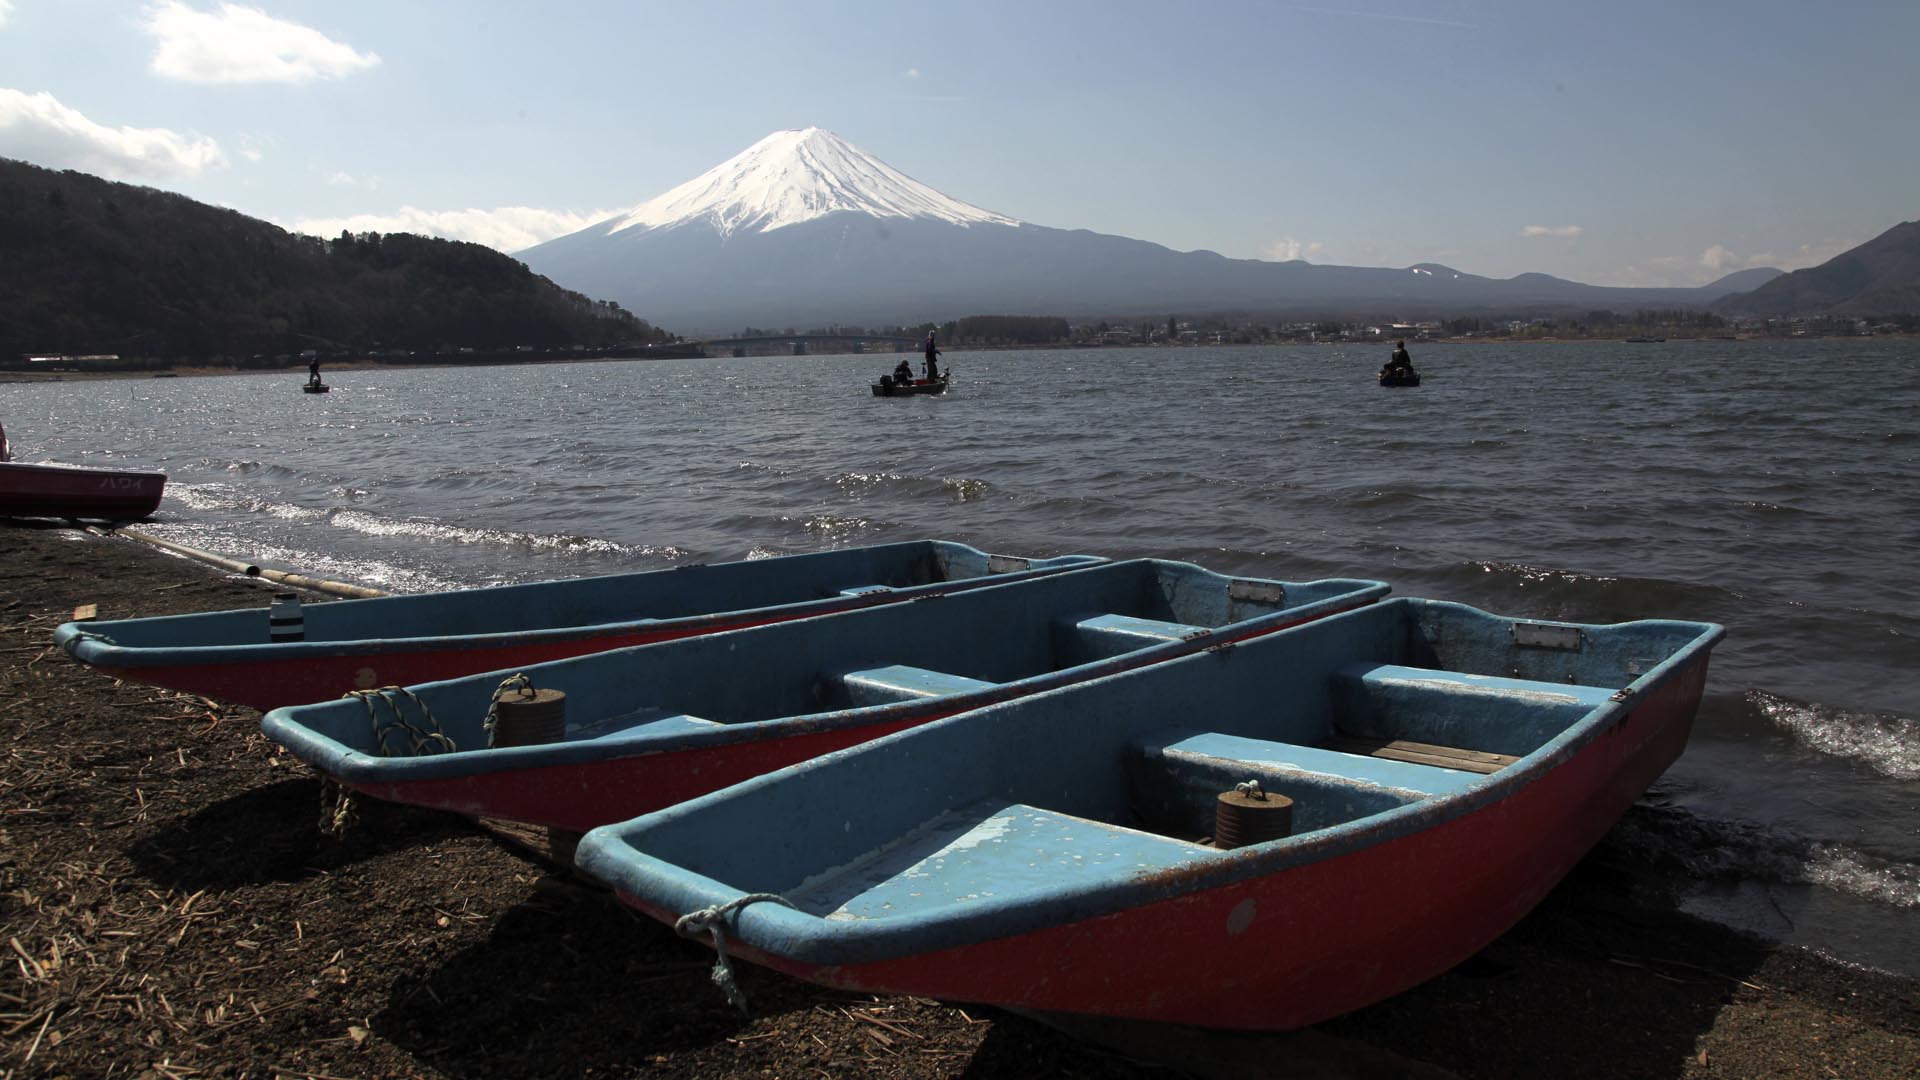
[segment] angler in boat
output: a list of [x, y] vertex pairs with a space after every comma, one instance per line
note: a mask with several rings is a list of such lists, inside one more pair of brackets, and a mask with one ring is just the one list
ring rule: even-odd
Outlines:
[[1378, 373], [1378, 383], [1383, 386], [1418, 386], [1421, 378], [1411, 365], [1410, 355], [1405, 347], [1405, 342], [1396, 340], [1396, 347], [1388, 362]]

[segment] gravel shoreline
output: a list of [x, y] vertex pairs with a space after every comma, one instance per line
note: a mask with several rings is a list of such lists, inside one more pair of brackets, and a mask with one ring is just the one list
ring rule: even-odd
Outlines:
[[231, 1077], [1017, 1076], [1912, 1077], [1920, 1074], [1920, 984], [1756, 942], [1646, 902], [1629, 855], [1605, 843], [1519, 925], [1461, 968], [1396, 998], [1293, 1036], [1230, 1036], [1136, 1025], [1046, 1024], [989, 1009], [833, 992], [740, 965], [753, 1016], [741, 1018], [706, 980], [712, 954], [456, 817], [364, 802], [344, 839], [321, 834], [318, 780], [259, 733], [257, 712], [103, 677], [50, 649], [51, 629], [91, 602], [103, 619], [266, 605], [268, 588], [130, 542], [51, 526], [0, 523], [0, 940], [9, 954], [0, 977], [0, 1080], [26, 1076]]

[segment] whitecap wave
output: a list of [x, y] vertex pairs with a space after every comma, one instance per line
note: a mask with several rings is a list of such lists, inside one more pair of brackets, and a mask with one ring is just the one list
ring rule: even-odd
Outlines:
[[334, 510], [328, 518], [332, 526], [371, 536], [404, 538], [435, 543], [498, 546], [530, 551], [571, 553], [664, 559], [670, 561], [686, 557], [688, 552], [677, 547], [660, 545], [630, 545], [602, 538], [563, 534], [548, 534], [456, 525], [426, 520], [402, 520], [358, 510]]
[[1748, 702], [1772, 724], [1788, 732], [1801, 745], [1820, 753], [1864, 762], [1883, 775], [1900, 780], [1920, 779], [1920, 726], [1898, 715], [1846, 710], [1815, 704], [1796, 702], [1754, 689], [1747, 694]]

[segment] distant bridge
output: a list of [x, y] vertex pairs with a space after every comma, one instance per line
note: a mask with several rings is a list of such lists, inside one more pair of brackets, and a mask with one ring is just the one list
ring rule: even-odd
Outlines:
[[823, 334], [788, 335], [710, 339], [699, 342], [711, 356], [738, 355], [791, 355], [821, 353], [898, 352], [915, 350], [919, 344], [918, 338], [876, 335]]

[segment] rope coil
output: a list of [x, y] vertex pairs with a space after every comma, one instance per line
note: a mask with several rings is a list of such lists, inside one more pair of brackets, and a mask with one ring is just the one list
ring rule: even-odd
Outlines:
[[[439, 723], [423, 700], [406, 688], [399, 686], [388, 686], [376, 689], [352, 691], [342, 697], [360, 699], [366, 706], [373, 729], [376, 752], [381, 756], [395, 756], [388, 746], [388, 735], [397, 730], [407, 738], [406, 752], [413, 757], [436, 752], [456, 752], [458, 748], [452, 739], [443, 732]], [[418, 726], [408, 721], [402, 708], [402, 701], [411, 701], [418, 710], [425, 726]], [[383, 721], [376, 702], [384, 702], [392, 715], [391, 720]]]
[[726, 950], [724, 926], [728, 915], [756, 902], [772, 902], [797, 910], [794, 904], [779, 895], [770, 893], [751, 893], [727, 902], [690, 912], [677, 920], [673, 929], [682, 936], [695, 937], [704, 932], [708, 934], [716, 951], [716, 963], [711, 975], [712, 980], [730, 1002], [744, 1014], [749, 1010], [744, 993], [738, 987]]

